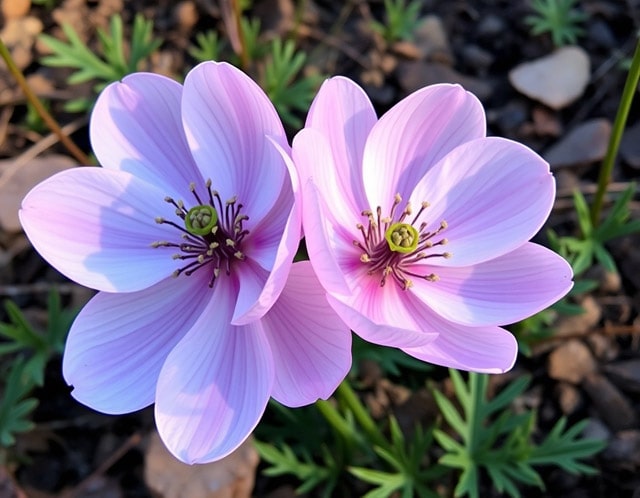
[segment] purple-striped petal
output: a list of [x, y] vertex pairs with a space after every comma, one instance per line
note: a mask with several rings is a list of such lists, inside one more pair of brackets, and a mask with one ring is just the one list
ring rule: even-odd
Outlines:
[[223, 274], [216, 283], [212, 297], [198, 319], [186, 335], [169, 354], [161, 371], [157, 386], [155, 412], [159, 434], [168, 448], [177, 458], [189, 464], [210, 462], [227, 456], [244, 441], [255, 427], [263, 414], [273, 386], [274, 367], [269, 344], [259, 322], [239, 327], [230, 325], [236, 292], [230, 284], [230, 279]]
[[414, 313], [412, 302], [407, 299], [407, 293], [391, 280], [381, 287], [380, 277], [367, 275], [366, 268], [362, 267], [349, 273], [346, 277], [352, 284], [352, 295], [346, 296], [328, 295], [328, 302], [336, 312], [354, 332], [367, 341], [382, 345], [401, 348], [422, 346], [432, 341], [438, 335], [438, 330], [430, 326]]
[[138, 177], [163, 188], [164, 193], [190, 202], [189, 182], [201, 184], [202, 178], [192, 158], [182, 125], [181, 108], [182, 86], [169, 78], [159, 75], [147, 73], [135, 73], [109, 85], [99, 96], [91, 116], [90, 135], [93, 149], [101, 165], [106, 168], [127, 171]]
[[510, 252], [528, 241], [542, 227], [550, 212], [555, 198], [555, 182], [548, 165], [542, 158], [523, 145], [502, 138], [490, 137], [467, 143], [455, 149], [425, 175], [416, 186], [411, 198], [412, 206], [419, 206], [424, 200], [430, 204], [419, 221], [429, 222], [428, 229], [435, 230], [443, 220], [448, 226], [433, 242], [443, 237], [449, 241], [443, 249], [452, 254], [452, 258], [431, 258], [428, 263], [438, 266], [465, 266], [485, 261]]
[[377, 117], [369, 98], [361, 88], [350, 79], [338, 76], [326, 80], [319, 90], [310, 108], [306, 122], [305, 128], [317, 130], [327, 142], [329, 147], [329, 157], [333, 157], [333, 162], [337, 167], [328, 167], [330, 161], [323, 157], [324, 152], [320, 154], [308, 149], [315, 141], [307, 142], [307, 150], [302, 152], [299, 156], [306, 156], [307, 161], [296, 161], [301, 170], [301, 178], [304, 183], [311, 176], [326, 198], [338, 191], [349, 201], [353, 201], [355, 214], [369, 207], [364, 190], [362, 175], [362, 161], [366, 140], [372, 128], [377, 121]]
[[319, 283], [309, 262], [300, 262], [293, 265], [286, 285], [278, 300], [262, 319], [262, 323], [273, 353], [275, 368], [275, 380], [272, 395], [275, 399], [286, 406], [295, 407], [312, 403], [319, 399], [327, 399], [347, 374], [351, 364], [351, 333], [349, 329], [328, 305], [325, 292]]
[[518, 348], [516, 339], [507, 331], [498, 327], [470, 327], [454, 324], [443, 320], [437, 325], [441, 334], [432, 342], [424, 346], [415, 348], [403, 348], [404, 352], [420, 360], [447, 367], [484, 373], [502, 373], [510, 370], [513, 366], [517, 357]]
[[457, 85], [441, 84], [426, 87], [411, 94], [385, 113], [371, 131], [365, 147], [363, 161], [363, 177], [366, 194], [371, 208], [381, 207], [383, 213], [389, 213], [395, 194], [399, 193], [403, 199], [408, 199], [416, 183], [436, 163], [457, 146], [471, 140], [485, 136], [485, 119], [483, 107], [475, 96]]
[[431, 268], [426, 271], [434, 270], [440, 279], [435, 282], [414, 279], [414, 285], [409, 291], [418, 296], [421, 300], [446, 319], [458, 323], [471, 326], [488, 325], [502, 325], [516, 322], [543, 310], [564, 296], [573, 287], [571, 266], [562, 258], [555, 253], [541, 246], [531, 243], [527, 243], [513, 251], [492, 260], [466, 267], [447, 267]]
[[[96, 410], [111, 414], [119, 414], [135, 411], [151, 404], [155, 398], [156, 385], [161, 368], [168, 354], [186, 333], [200, 315], [209, 299], [206, 275], [195, 274], [189, 278], [169, 278], [147, 289], [129, 293], [99, 293], [83, 308], [74, 322], [67, 339], [63, 361], [63, 374], [67, 383], [73, 386], [72, 395], [79, 401]], [[179, 302], [179, 314], [175, 309]]]
[[182, 105], [182, 115], [188, 141], [197, 164], [204, 178], [211, 178], [213, 186], [225, 200], [237, 195], [238, 202], [249, 205], [254, 217], [248, 222], [249, 226], [259, 223], [261, 213], [268, 213], [279, 194], [287, 175], [287, 169], [280, 154], [267, 137], [275, 141], [285, 149], [289, 148], [281, 122], [274, 107], [259, 86], [241, 71], [226, 63], [205, 62], [191, 70], [185, 80]]
[[179, 240], [180, 232], [175, 228], [153, 221], [157, 217], [176, 218], [170, 205], [163, 201], [165, 193], [153, 185], [145, 182], [124, 171], [106, 170], [102, 168], [85, 167], [65, 171], [55, 175], [36, 186], [23, 200], [19, 216], [25, 232], [36, 249], [49, 263], [69, 278], [85, 286], [108, 292], [141, 290], [158, 282], [171, 275], [179, 263], [170, 257], [175, 251], [167, 247], [154, 248], [150, 245], [156, 241]]

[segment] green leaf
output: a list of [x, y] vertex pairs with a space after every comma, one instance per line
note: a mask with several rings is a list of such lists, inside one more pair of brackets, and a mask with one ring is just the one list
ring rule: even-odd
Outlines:
[[[73, 28], [67, 24], [61, 25], [68, 42], [62, 41], [45, 34], [40, 36], [41, 41], [54, 53], [42, 58], [41, 62], [45, 65], [53, 67], [68, 67], [76, 70], [67, 78], [67, 83], [71, 85], [94, 81], [98, 82], [95, 88], [97, 92], [107, 84], [121, 79], [128, 74], [137, 71], [142, 62], [160, 46], [161, 41], [152, 38], [153, 25], [152, 21], [146, 20], [142, 14], [137, 14], [134, 19], [131, 36], [129, 55], [128, 60], [125, 54], [124, 25], [121, 16], [117, 14], [110, 19], [109, 32], [99, 29], [96, 33], [100, 48], [98, 56], [85, 44]], [[91, 107], [83, 101], [77, 100], [68, 108], [84, 111]]]
[[556, 465], [571, 473], [591, 473], [596, 472], [593, 468], [577, 460], [591, 457], [603, 449], [606, 445], [605, 441], [593, 439], [580, 439], [581, 434], [588, 422], [584, 420], [565, 431], [567, 420], [564, 416], [554, 426], [545, 439], [539, 446], [532, 448], [528, 463], [542, 465]]
[[4, 392], [0, 404], [0, 445], [7, 447], [12, 446], [15, 442], [15, 434], [30, 430], [34, 425], [27, 417], [35, 408], [39, 402], [35, 399], [27, 397], [31, 390], [32, 384], [24, 372], [24, 362], [20, 360], [15, 360], [12, 365], [4, 385]]

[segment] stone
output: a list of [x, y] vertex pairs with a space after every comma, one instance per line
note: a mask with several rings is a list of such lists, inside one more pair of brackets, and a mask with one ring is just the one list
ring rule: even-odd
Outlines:
[[571, 337], [587, 335], [599, 322], [602, 315], [602, 311], [601, 307], [595, 299], [590, 295], [585, 295], [579, 303], [584, 312], [577, 315], [564, 315], [559, 318], [554, 326], [554, 337]]
[[619, 150], [621, 158], [632, 168], [636, 170], [640, 170], [640, 122], [639, 122], [625, 130], [621, 141]]
[[15, 63], [21, 70], [30, 65], [33, 60], [33, 47], [37, 38], [43, 30], [43, 24], [41, 20], [32, 16], [7, 19], [0, 33], [0, 37], [10, 51]]
[[543, 156], [551, 165], [552, 168], [566, 167], [591, 164], [602, 160], [606, 153], [611, 133], [611, 123], [605, 118], [598, 118], [586, 121], [573, 129], [546, 151]]
[[481, 100], [486, 100], [491, 94], [493, 89], [491, 85], [483, 80], [463, 75], [446, 65], [434, 62], [416, 61], [404, 61], [399, 63], [396, 71], [396, 75], [401, 88], [407, 93], [411, 93], [427, 85], [439, 83], [458, 83], [467, 90], [474, 94]]
[[413, 41], [417, 48], [422, 59], [449, 63], [453, 63], [453, 57], [446, 30], [442, 21], [437, 15], [426, 15], [418, 24], [414, 32], [414, 36]]
[[34, 186], [58, 172], [74, 167], [76, 163], [69, 157], [61, 154], [49, 154], [36, 157], [25, 163], [18, 158], [0, 160], [0, 227], [9, 232], [18, 232], [22, 229], [18, 217], [18, 212], [23, 198]]
[[596, 372], [592, 372], [585, 376], [583, 381], [582, 386], [589, 396], [600, 417], [612, 431], [616, 432], [622, 430], [634, 428], [636, 424], [636, 414], [632, 406], [626, 397], [605, 377], [601, 374]]
[[2, 0], [0, 6], [0, 10], [5, 20], [20, 18], [26, 16], [29, 11], [31, 7], [31, 0]]
[[577, 385], [589, 374], [595, 371], [597, 366], [592, 354], [588, 347], [581, 340], [573, 339], [564, 343], [549, 354], [549, 361], [548, 372], [550, 377], [554, 379], [568, 382]]
[[612, 436], [612, 434], [608, 427], [599, 419], [594, 417], [590, 417], [586, 426], [583, 431], [582, 436], [586, 439], [595, 439], [603, 441], [608, 441]]
[[625, 360], [609, 364], [604, 367], [604, 372], [618, 385], [624, 390], [629, 392], [640, 393], [640, 358], [634, 358], [629, 360]]
[[602, 457], [608, 460], [612, 460], [622, 464], [623, 468], [633, 471], [640, 468], [640, 430], [631, 430], [619, 431], [609, 443], [607, 447], [602, 453]]
[[195, 2], [190, 0], [185, 0], [176, 4], [174, 8], [173, 14], [176, 21], [178, 31], [188, 35], [193, 30], [199, 19], [197, 8]]
[[598, 290], [608, 293], [617, 294], [622, 288], [622, 282], [620, 274], [614, 271], [609, 271], [600, 264], [596, 264], [587, 269], [584, 275], [584, 279], [591, 280], [596, 280], [598, 283]]
[[495, 59], [494, 55], [489, 51], [486, 50], [475, 44], [468, 44], [463, 47], [462, 54], [463, 59], [466, 64], [478, 70], [485, 71], [494, 63]]
[[557, 384], [555, 391], [561, 411], [566, 415], [570, 415], [574, 413], [582, 403], [582, 396], [580, 390], [573, 385], [565, 382], [561, 382]]
[[158, 434], [153, 432], [146, 453], [144, 474], [145, 481], [151, 490], [162, 498], [250, 498], [254, 484], [256, 468], [259, 462], [259, 457], [250, 438], [228, 456], [218, 461], [206, 464], [188, 465], [176, 459], [165, 447]]
[[591, 333], [586, 338], [587, 343], [596, 358], [602, 362], [608, 362], [617, 358], [620, 353], [620, 347], [615, 336], [603, 334], [604, 333]]
[[519, 92], [556, 110], [566, 107], [578, 99], [583, 93], [590, 79], [590, 62], [589, 57], [585, 50], [577, 46], [569, 46], [558, 49], [550, 55], [531, 61], [520, 64], [509, 72], [509, 79], [511, 83]]
[[502, 17], [490, 13], [482, 17], [478, 23], [476, 30], [478, 36], [489, 38], [500, 35], [507, 29], [506, 22]]

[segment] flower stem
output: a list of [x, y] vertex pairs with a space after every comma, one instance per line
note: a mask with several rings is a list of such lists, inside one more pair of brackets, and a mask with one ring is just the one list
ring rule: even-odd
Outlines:
[[232, 0], [232, 3], [240, 47], [240, 52], [239, 54], [241, 61], [242, 68], [247, 71], [250, 63], [243, 29], [241, 20], [242, 18], [242, 11], [240, 3], [240, 0]]
[[346, 405], [350, 409], [358, 423], [359, 423], [369, 438], [374, 444], [384, 447], [386, 446], [386, 441], [371, 416], [360, 401], [346, 379], [338, 387], [336, 393], [340, 401]]
[[345, 441], [350, 442], [354, 437], [350, 428], [346, 422], [342, 418], [338, 411], [329, 401], [323, 400], [319, 400], [314, 404], [325, 419], [343, 439]]
[[640, 78], [640, 41], [638, 41], [629, 71], [627, 77], [620, 102], [614, 122], [613, 127], [606, 154], [599, 172], [597, 189], [593, 203], [591, 207], [591, 220], [594, 228], [598, 226], [602, 209], [605, 193], [610, 182], [615, 159], [617, 155], [620, 143], [634, 95], [637, 89]]
[[31, 89], [28, 84], [22, 72], [17, 66], [4, 42], [0, 38], [0, 55], [5, 62], [8, 69], [20, 87], [25, 96], [45, 123], [54, 134], [58, 137], [60, 141], [80, 164], [88, 165], [92, 162], [80, 149], [61, 129], [57, 122], [45, 108], [39, 99]]

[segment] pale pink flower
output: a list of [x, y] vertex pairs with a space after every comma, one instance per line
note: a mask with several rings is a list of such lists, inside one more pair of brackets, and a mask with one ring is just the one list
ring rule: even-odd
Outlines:
[[159, 75], [137, 73], [107, 87], [99, 97], [90, 123], [91, 141], [102, 168], [81, 167], [55, 175], [34, 188], [25, 198], [19, 215], [26, 233], [41, 255], [68, 278], [100, 291], [82, 310], [70, 332], [63, 360], [63, 373], [78, 400], [101, 412], [117, 414], [138, 410], [155, 402], [155, 416], [161, 437], [172, 452], [185, 463], [206, 462], [221, 458], [237, 447], [257, 425], [270, 396], [287, 406], [300, 406], [330, 395], [350, 367], [350, 332], [326, 303], [324, 293], [308, 262], [291, 265], [301, 236], [297, 181], [282, 124], [265, 94], [245, 74], [225, 63], [204, 63], [190, 71], [183, 86]]
[[478, 100], [459, 86], [443, 84], [426, 87], [408, 96], [378, 120], [364, 91], [349, 79], [336, 77], [324, 82], [312, 105], [305, 128], [294, 138], [293, 159], [300, 172], [303, 195], [303, 224], [310, 260], [334, 310], [358, 335], [371, 342], [396, 347], [417, 358], [445, 366], [484, 372], [502, 372], [512, 367], [517, 353], [515, 337], [499, 326], [512, 323], [544, 309], [566, 294], [572, 286], [572, 268], [554, 252], [528, 241], [543, 225], [554, 203], [555, 184], [547, 163], [527, 147], [505, 139], [486, 137], [484, 110]]

